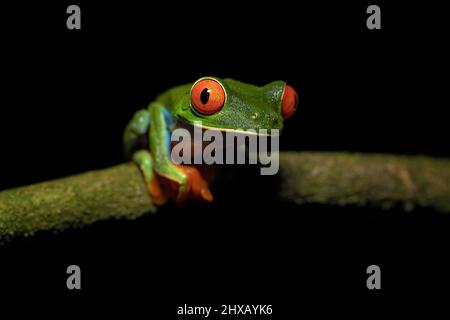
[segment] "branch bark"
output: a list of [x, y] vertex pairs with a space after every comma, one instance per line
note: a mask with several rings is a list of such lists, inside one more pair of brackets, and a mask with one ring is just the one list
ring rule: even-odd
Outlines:
[[104, 220], [112, 218], [117, 219], [126, 218], [133, 219], [143, 214], [154, 210], [143, 179], [139, 169], [131, 162], [106, 169], [89, 172], [77, 175], [0, 192], [0, 239], [20, 235], [30, 235], [41, 230], [61, 230], [68, 227], [76, 227], [90, 224], [96, 221]]
[[445, 213], [450, 212], [450, 161], [446, 159], [438, 159], [422, 156], [406, 156], [379, 154], [367, 154], [338, 152], [307, 152], [301, 153], [287, 152], [280, 155], [280, 196], [283, 201], [289, 201], [299, 204], [308, 203], [334, 205], [342, 206], [347, 205], [365, 206], [369, 205], [386, 209], [400, 206], [408, 212], [417, 207], [428, 208]]
[[[277, 200], [301, 205], [307, 203], [343, 206], [347, 205], [386, 208], [401, 206], [407, 211], [417, 207], [428, 208], [445, 213], [450, 212], [450, 161], [420, 156], [393, 156], [395, 155], [315, 152], [281, 152], [280, 157], [279, 186], [275, 191]], [[109, 219], [133, 219], [154, 210], [143, 179], [137, 167], [132, 162], [109, 168], [0, 192], [0, 240], [17, 235], [29, 235], [42, 230], [61, 230], [65, 228], [87, 225], [97, 221]], [[239, 180], [239, 176], [232, 178]]]

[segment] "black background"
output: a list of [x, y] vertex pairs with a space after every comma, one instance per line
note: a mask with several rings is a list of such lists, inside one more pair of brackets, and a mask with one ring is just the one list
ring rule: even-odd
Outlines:
[[[287, 121], [281, 141], [282, 150], [316, 150], [376, 152], [449, 157], [447, 115], [447, 56], [444, 11], [436, 5], [426, 4], [376, 2], [382, 9], [382, 30], [367, 30], [366, 23], [368, 2], [302, 2], [296, 5], [285, 2], [254, 3], [232, 2], [158, 3], [112, 2], [96, 3], [77, 1], [82, 10], [82, 30], [67, 30], [65, 11], [70, 2], [1, 4], [1, 54], [0, 137], [1, 145], [0, 188], [4, 189], [114, 165], [121, 162], [121, 137], [123, 129], [135, 110], [145, 107], [159, 92], [209, 74], [261, 85], [277, 79], [285, 80], [299, 91], [300, 107], [296, 115]], [[217, 306], [228, 303], [245, 304], [273, 304], [274, 316], [300, 315], [304, 312], [365, 315], [394, 306], [400, 312], [421, 307], [424, 296], [446, 296], [440, 290], [448, 285], [447, 267], [448, 218], [434, 212], [420, 210], [407, 214], [395, 209], [384, 213], [374, 209], [307, 207], [291, 207], [273, 202], [254, 201], [254, 195], [247, 202], [243, 197], [230, 199], [226, 205], [201, 205], [180, 210], [167, 209], [156, 215], [146, 216], [135, 221], [109, 221], [55, 235], [46, 233], [6, 244], [0, 251], [0, 290], [7, 299], [0, 300], [0, 308], [12, 307], [11, 301], [22, 301], [23, 308], [14, 307], [14, 312], [41, 313], [59, 317], [90, 312], [99, 315], [121, 314], [130, 316], [144, 312], [144, 317], [176, 318], [176, 307], [185, 303]], [[81, 265], [83, 290], [76, 292], [67, 290], [65, 268], [71, 264]], [[382, 291], [367, 291], [365, 268], [377, 263], [382, 269]]]

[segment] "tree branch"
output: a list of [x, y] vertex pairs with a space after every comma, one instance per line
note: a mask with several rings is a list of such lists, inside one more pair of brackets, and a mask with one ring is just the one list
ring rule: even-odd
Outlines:
[[438, 159], [422, 156], [400, 156], [380, 154], [366, 154], [338, 152], [305, 152], [301, 153], [287, 152], [280, 155], [280, 166], [281, 184], [280, 195], [281, 199], [299, 204], [308, 203], [344, 206], [349, 205], [364, 206], [369, 205], [386, 209], [396, 206], [402, 206], [408, 212], [416, 207], [429, 208], [441, 212], [450, 212], [450, 161], [446, 159]]
[[0, 239], [17, 235], [30, 235], [37, 231], [44, 230], [60, 230], [69, 227], [75, 227], [90, 224], [97, 221], [113, 218], [117, 219], [124, 218], [135, 218], [147, 212], [154, 210], [143, 179], [139, 169], [132, 163], [127, 163], [103, 170], [99, 170], [64, 178], [0, 192]]
[[[307, 203], [334, 205], [374, 206], [382, 209], [400, 205], [407, 211], [417, 207], [430, 208], [440, 212], [450, 212], [450, 161], [420, 156], [395, 156], [391, 155], [317, 152], [281, 152], [280, 157], [279, 188], [275, 192], [280, 201], [293, 203], [301, 205]], [[61, 230], [65, 228], [87, 225], [99, 220], [128, 218], [133, 219], [154, 209], [143, 179], [137, 167], [132, 162], [103, 170], [99, 170], [64, 178], [0, 192], [0, 240], [16, 235], [30, 235], [41, 230]], [[264, 188], [257, 184], [255, 188]], [[239, 176], [232, 178], [238, 180]]]

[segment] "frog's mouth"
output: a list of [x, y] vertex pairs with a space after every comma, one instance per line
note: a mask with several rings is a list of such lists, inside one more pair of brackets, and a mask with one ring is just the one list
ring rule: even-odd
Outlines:
[[252, 131], [237, 129], [223, 128], [201, 125], [197, 123], [189, 124], [193, 127], [202, 129], [203, 130], [211, 130], [223, 132], [228, 132], [232, 133], [245, 135], [260, 136], [278, 136], [280, 135], [279, 130], [273, 132], [272, 130], [264, 132], [260, 132], [260, 130], [256, 131], [257, 130], [250, 130]]

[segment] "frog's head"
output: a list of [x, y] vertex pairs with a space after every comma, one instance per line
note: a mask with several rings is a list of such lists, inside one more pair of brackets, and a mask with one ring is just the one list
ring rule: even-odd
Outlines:
[[251, 129], [255, 130], [266, 129], [269, 133], [273, 129], [281, 130], [283, 126], [283, 120], [289, 117], [296, 111], [298, 98], [294, 89], [282, 81], [275, 81], [261, 87], [243, 83], [232, 79], [221, 79], [210, 77], [205, 77], [196, 81], [175, 107], [174, 112], [177, 118], [193, 125], [197, 122], [201, 122], [202, 128], [224, 131], [245, 131]]

